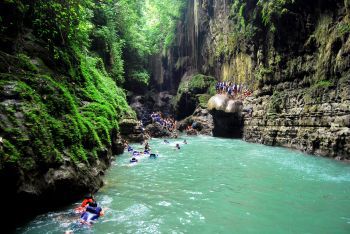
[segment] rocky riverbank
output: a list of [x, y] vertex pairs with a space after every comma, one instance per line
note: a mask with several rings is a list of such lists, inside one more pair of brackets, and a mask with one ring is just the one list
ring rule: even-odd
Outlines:
[[[246, 2], [221, 0], [215, 1], [198, 0], [188, 2], [187, 10], [178, 25], [175, 45], [163, 54], [163, 66], [154, 73], [165, 75], [153, 82], [164, 89], [178, 87], [178, 94], [190, 82], [189, 75], [202, 74], [214, 77], [220, 81], [230, 81], [236, 84], [243, 84], [254, 91], [253, 95], [243, 101], [242, 110], [245, 114], [234, 117], [223, 110], [211, 112], [213, 115], [214, 135], [223, 136], [241, 136], [247, 141], [295, 148], [310, 153], [340, 159], [350, 159], [350, 127], [349, 122], [350, 114], [349, 94], [350, 80], [350, 7], [349, 1], [338, 0], [304, 1], [300, 0], [279, 2], [272, 4], [254, 0]], [[192, 105], [189, 109], [182, 106], [175, 107], [175, 111], [183, 114], [182, 118], [186, 118], [195, 108], [190, 100], [195, 100], [195, 95], [187, 95], [183, 100]]]

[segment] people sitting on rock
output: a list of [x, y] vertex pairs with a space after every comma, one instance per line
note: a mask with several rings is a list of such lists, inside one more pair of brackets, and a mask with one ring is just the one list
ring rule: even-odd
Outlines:
[[164, 115], [160, 112], [154, 112], [151, 114], [152, 122], [154, 123], [158, 123], [168, 130], [168, 131], [172, 132], [172, 131], [176, 130], [176, 122], [174, 118], [169, 117], [165, 118], [163, 117]]
[[192, 130], [192, 125], [188, 125], [186, 129], [186, 131], [188, 131]]

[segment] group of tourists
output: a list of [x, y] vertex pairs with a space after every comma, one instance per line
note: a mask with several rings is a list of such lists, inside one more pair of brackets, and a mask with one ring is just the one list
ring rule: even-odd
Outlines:
[[[141, 145], [145, 145], [144, 146], [142, 150], [137, 150], [132, 147], [133, 146], [128, 145], [127, 144], [125, 149], [131, 154], [131, 159], [128, 161], [132, 164], [139, 162], [139, 161], [138, 157], [143, 156], [149, 156], [150, 159], [156, 159], [158, 156], [158, 151], [155, 153], [153, 153], [150, 146], [148, 142], [147, 141]], [[176, 150], [180, 150], [181, 148], [179, 143], [176, 143], [174, 149]], [[165, 139], [164, 142], [164, 144], [170, 144], [170, 142], [169, 141]], [[184, 139], [183, 144], [187, 144], [187, 141], [185, 140]]]
[[149, 116], [152, 118], [152, 122], [155, 123], [157, 123], [156, 122], [160, 124], [169, 131], [171, 132], [175, 130], [176, 130], [176, 120], [174, 118], [170, 117], [164, 117], [164, 115], [160, 112], [154, 112]]
[[[105, 211], [109, 208], [103, 208], [97, 204], [97, 202], [94, 197], [95, 196], [91, 195], [86, 196], [80, 206], [74, 209], [75, 213], [80, 215], [80, 223], [89, 226], [93, 225], [99, 218], [99, 217], [104, 216]], [[137, 163], [139, 161], [138, 156], [144, 155], [148, 155], [150, 159], [154, 158], [154, 159], [158, 157], [158, 153], [152, 153], [151, 148], [147, 140], [143, 144], [142, 150], [136, 150], [125, 141], [125, 148], [131, 155], [130, 164]], [[179, 143], [176, 143], [174, 149], [175, 150], [180, 150], [181, 148]], [[71, 234], [74, 232], [71, 230], [69, 230], [64, 233], [67, 234]], [[170, 144], [170, 142], [165, 139], [163, 144]], [[183, 140], [183, 144], [187, 144], [187, 140]]]
[[237, 84], [230, 82], [218, 82], [216, 85], [216, 92], [219, 94], [225, 94], [229, 96], [231, 98], [239, 98], [243, 99], [251, 95], [252, 93], [245, 84]]
[[158, 155], [154, 153], [151, 152], [151, 149], [149, 143], [147, 141], [144, 143], [144, 147], [143, 151], [139, 151], [134, 149], [128, 144], [126, 145], [126, 149], [130, 154], [131, 152], [132, 158], [130, 159], [130, 163], [137, 163], [138, 161], [137, 156], [145, 155], [149, 155], [150, 158], [156, 158]]

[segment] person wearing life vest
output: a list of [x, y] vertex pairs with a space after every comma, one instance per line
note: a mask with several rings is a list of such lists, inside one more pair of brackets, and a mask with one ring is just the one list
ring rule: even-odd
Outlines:
[[104, 215], [103, 209], [101, 207], [97, 206], [97, 204], [98, 203], [95, 202], [91, 203], [87, 206], [85, 211], [81, 216], [81, 222], [85, 224], [90, 225], [94, 223], [99, 217]]
[[91, 204], [95, 202], [93, 195], [90, 195], [86, 196], [81, 205], [74, 210], [78, 213], [80, 213], [84, 212], [84, 211], [87, 206], [87, 205]]

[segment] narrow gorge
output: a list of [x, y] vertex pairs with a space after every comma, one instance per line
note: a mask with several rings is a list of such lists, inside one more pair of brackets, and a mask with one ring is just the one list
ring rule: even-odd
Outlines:
[[[162, 64], [155, 73], [155, 82], [160, 90], [169, 90], [182, 96], [175, 106], [175, 111], [187, 115], [180, 118], [188, 117], [203, 100], [210, 97], [198, 90], [190, 90], [185, 98], [180, 86], [197, 74], [209, 75], [219, 81], [230, 81], [237, 84], [244, 84], [253, 91], [253, 95], [245, 99], [237, 112], [241, 117], [232, 116], [232, 132], [227, 126], [230, 122], [223, 110], [214, 113], [217, 122], [226, 122], [220, 128], [227, 129], [226, 133], [220, 130], [215, 136], [242, 135], [246, 141], [293, 148], [313, 154], [340, 159], [349, 159], [350, 145], [349, 131], [350, 117], [350, 76], [349, 1], [284, 1], [264, 4], [260, 1], [223, 1], [198, 0], [189, 2], [182, 20], [178, 23], [175, 44], [161, 55]], [[247, 110], [252, 110], [252, 115], [247, 114]], [[219, 105], [218, 110], [226, 108]], [[179, 92], [175, 88], [180, 84]]]
[[[96, 193], [104, 184], [104, 177], [118, 155], [122, 155], [128, 143], [142, 143], [153, 138], [175, 139], [186, 135], [207, 135], [218, 141], [231, 139], [241, 139], [247, 142], [295, 149], [300, 152], [348, 162], [350, 158], [350, 0], [144, 0], [64, 0], [2, 0], [0, 4], [0, 185], [3, 189], [0, 196], [8, 215], [4, 220], [9, 231], [38, 214], [54, 210], [78, 200], [85, 194]], [[177, 120], [174, 129], [157, 123], [151, 115], [157, 112], [165, 118]], [[217, 87], [223, 82], [240, 88], [240, 95], [228, 95]]]

